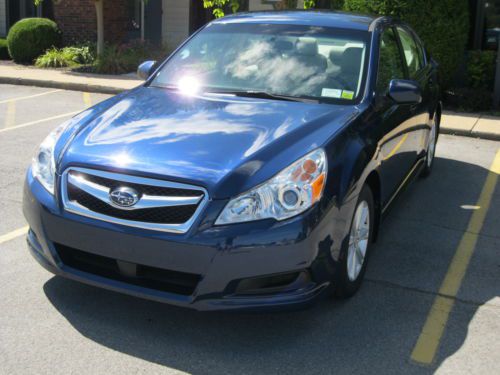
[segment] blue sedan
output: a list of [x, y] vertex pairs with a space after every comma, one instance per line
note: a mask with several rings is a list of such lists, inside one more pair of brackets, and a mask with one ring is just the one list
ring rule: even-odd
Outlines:
[[146, 62], [139, 67], [138, 74], [146, 80], [145, 84], [107, 100], [75, 116], [54, 130], [41, 144], [25, 179], [23, 211], [30, 227], [27, 239], [30, 252], [43, 267], [58, 275], [108, 289], [199, 310], [256, 310], [306, 306], [323, 296], [351, 297], [360, 287], [382, 218], [397, 195], [415, 176], [427, 176], [432, 169], [441, 113], [437, 66], [413, 30], [397, 20], [331, 12], [264, 12], [239, 14], [213, 21], [189, 38], [164, 63]]

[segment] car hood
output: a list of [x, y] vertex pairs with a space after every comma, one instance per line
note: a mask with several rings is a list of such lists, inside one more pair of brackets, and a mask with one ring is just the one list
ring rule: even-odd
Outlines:
[[[106, 108], [102, 108], [79, 129], [66, 146], [59, 170], [75, 165], [124, 172], [205, 186], [213, 198], [221, 198], [235, 194], [271, 176], [313, 148], [320, 146], [337, 130], [353, 116], [355, 107], [235, 97], [226, 95], [208, 95], [193, 97], [184, 96], [170, 90], [148, 87], [142, 87], [111, 101]], [[230, 178], [233, 173], [244, 175], [239, 186], [233, 186], [236, 180]], [[218, 187], [225, 181], [233, 181], [230, 185], [218, 192]], [[261, 169], [267, 169], [265, 173], [256, 173]], [[320, 134], [316, 134], [319, 129], [323, 129]]]

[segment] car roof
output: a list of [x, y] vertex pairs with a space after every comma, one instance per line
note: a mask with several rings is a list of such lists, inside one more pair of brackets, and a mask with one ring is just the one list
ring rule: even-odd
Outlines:
[[315, 26], [332, 27], [356, 30], [368, 31], [373, 22], [379, 17], [344, 12], [326, 11], [292, 11], [268, 11], [248, 12], [238, 13], [224, 17], [214, 21], [214, 23], [264, 23], [281, 24], [300, 25]]

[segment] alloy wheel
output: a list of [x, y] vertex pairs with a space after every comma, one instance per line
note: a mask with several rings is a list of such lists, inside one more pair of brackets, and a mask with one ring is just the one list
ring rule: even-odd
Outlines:
[[347, 257], [347, 273], [350, 281], [354, 281], [358, 278], [364, 263], [369, 241], [370, 229], [370, 209], [368, 203], [365, 201], [361, 201], [357, 207], [351, 229], [349, 240], [349, 245]]
[[435, 121], [432, 125], [430, 134], [429, 138], [429, 142], [426, 161], [427, 163], [427, 167], [430, 168], [432, 164], [435, 153], [436, 143], [436, 134], [437, 134], [436, 130], [436, 126]]

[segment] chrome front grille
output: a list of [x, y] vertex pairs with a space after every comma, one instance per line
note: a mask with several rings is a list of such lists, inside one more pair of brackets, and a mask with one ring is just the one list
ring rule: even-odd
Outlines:
[[[104, 221], [130, 226], [154, 230], [179, 233], [185, 233], [191, 226], [196, 219], [208, 200], [208, 193], [201, 187], [160, 180], [139, 177], [90, 169], [73, 167], [68, 169], [63, 173], [61, 190], [64, 207], [66, 211]], [[111, 193], [117, 189], [131, 189], [137, 193], [137, 201], [129, 206], [123, 206], [112, 199]]]

